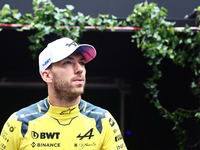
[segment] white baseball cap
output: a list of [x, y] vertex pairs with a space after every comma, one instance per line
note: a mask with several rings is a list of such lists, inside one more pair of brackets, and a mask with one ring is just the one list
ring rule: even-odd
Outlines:
[[40, 74], [49, 66], [53, 63], [60, 61], [72, 54], [74, 52], [78, 52], [82, 54], [85, 59], [85, 61], [86, 63], [90, 61], [95, 58], [96, 54], [96, 51], [94, 47], [90, 45], [86, 44], [81, 44], [79, 45], [71, 39], [65, 37], [60, 39], [59, 39], [52, 42], [48, 44], [46, 48], [40, 53], [39, 58], [39, 70]]

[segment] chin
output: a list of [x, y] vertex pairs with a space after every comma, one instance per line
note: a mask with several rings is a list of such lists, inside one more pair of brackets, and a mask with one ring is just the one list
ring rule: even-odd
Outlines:
[[75, 90], [75, 93], [77, 93], [77, 95], [82, 95], [84, 93], [84, 89], [78, 89], [80, 90]]
[[83, 90], [79, 92], [81, 96], [84, 92], [84, 90]]

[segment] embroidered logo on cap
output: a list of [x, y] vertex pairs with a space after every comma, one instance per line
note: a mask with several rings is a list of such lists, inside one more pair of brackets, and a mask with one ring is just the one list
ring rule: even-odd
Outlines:
[[72, 45], [77, 46], [77, 45], [73, 40], [72, 43], [68, 44], [68, 42], [65, 46], [71, 47], [70, 46]]
[[44, 63], [43, 65], [42, 63], [43, 67], [48, 64], [51, 60], [51, 58], [50, 58], [44, 62]]

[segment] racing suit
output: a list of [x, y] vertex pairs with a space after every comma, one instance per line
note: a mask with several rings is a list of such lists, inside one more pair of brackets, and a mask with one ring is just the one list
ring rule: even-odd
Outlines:
[[67, 108], [63, 107], [57, 107], [53, 106], [48, 102], [48, 98], [45, 99], [20, 110], [11, 115], [5, 124], [2, 130], [0, 138], [0, 150], [56, 150], [127, 150], [127, 149], [116, 121], [108, 111], [99, 107], [93, 105], [83, 100], [81, 100], [79, 104], [75, 106]]

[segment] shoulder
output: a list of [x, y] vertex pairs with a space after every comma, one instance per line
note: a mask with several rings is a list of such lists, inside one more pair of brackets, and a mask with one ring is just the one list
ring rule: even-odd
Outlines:
[[40, 117], [40, 115], [45, 113], [47, 112], [49, 108], [49, 104], [47, 100], [48, 99], [43, 99], [45, 100], [42, 100], [27, 107], [23, 108], [16, 112], [17, 117], [18, 115], [18, 120], [20, 120], [24, 118], [27, 118], [32, 119], [30, 118], [35, 117], [39, 115]]
[[79, 108], [81, 113], [88, 116], [89, 117], [98, 117], [105, 118], [105, 115], [108, 111], [107, 110], [100, 107], [92, 104], [83, 100], [82, 99], [79, 105]]
[[49, 108], [49, 105], [47, 99], [45, 99], [43, 100], [38, 102], [22, 109], [18, 111], [15, 113], [18, 117], [18, 121], [22, 121], [22, 122], [26, 120], [28, 120], [29, 121], [39, 117], [47, 112]]
[[21, 129], [22, 127], [21, 131], [23, 136], [25, 135], [28, 129], [28, 126], [29, 122], [42, 116], [49, 110], [49, 104], [47, 100], [48, 99], [44, 99], [44, 100], [38, 102], [22, 109], [16, 112], [15, 114], [17, 117], [17, 121], [21, 122], [22, 124]]
[[102, 123], [102, 119], [106, 118], [106, 114], [109, 112], [107, 110], [100, 107], [94, 105], [90, 103], [83, 100], [82, 99], [79, 105], [80, 113], [90, 118], [94, 118], [96, 123], [96, 127], [100, 134], [102, 131], [103, 127]]

